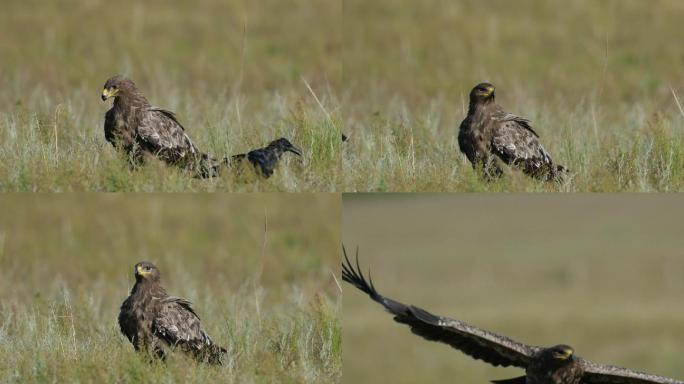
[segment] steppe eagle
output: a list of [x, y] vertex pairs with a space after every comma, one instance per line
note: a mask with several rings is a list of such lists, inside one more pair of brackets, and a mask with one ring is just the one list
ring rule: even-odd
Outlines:
[[358, 260], [358, 249], [356, 256], [356, 268], [352, 265], [344, 249], [344, 258], [342, 278], [366, 294], [373, 300], [379, 303], [394, 316], [395, 321], [408, 325], [413, 333], [426, 339], [447, 344], [473, 358], [495, 366], [523, 368], [526, 375], [516, 378], [496, 381], [492, 383], [515, 384], [645, 384], [649, 383], [670, 384], [684, 384], [682, 381], [639, 372], [624, 368], [594, 363], [575, 355], [573, 348], [563, 344], [547, 348], [526, 345], [505, 337], [473, 326], [458, 320], [432, 314], [421, 308], [404, 304], [383, 296], [377, 292], [370, 278], [366, 280], [361, 271]]
[[138, 89], [133, 81], [120, 75], [115, 75], [106, 81], [101, 96], [103, 101], [114, 97], [113, 107], [106, 112], [104, 124], [105, 139], [117, 149], [123, 151], [128, 157], [129, 163], [133, 166], [142, 164], [149, 157], [157, 157], [166, 163], [192, 172], [195, 176], [202, 177], [216, 176], [220, 163], [198, 149], [185, 131], [173, 112], [160, 108], [152, 106], [143, 94]]
[[167, 349], [178, 349], [192, 356], [200, 361], [215, 364], [221, 364], [221, 358], [227, 351], [214, 343], [207, 333], [201, 328], [200, 320], [189, 301], [181, 298], [169, 296], [160, 283], [160, 273], [156, 266], [149, 262], [140, 262], [135, 265], [134, 273], [136, 281], [128, 297], [121, 306], [118, 320], [121, 331], [133, 345], [136, 351], [146, 351], [163, 360], [167, 354]]
[[481, 169], [487, 178], [498, 177], [503, 173], [504, 164], [516, 167], [528, 175], [546, 181], [561, 180], [567, 172], [563, 166], [556, 164], [540, 142], [538, 134], [532, 128], [529, 120], [506, 112], [496, 102], [495, 98], [496, 94], [494, 85], [487, 83], [482, 83], [475, 86], [470, 93], [470, 101], [467, 115], [460, 125], [458, 139], [460, 149], [476, 169]]

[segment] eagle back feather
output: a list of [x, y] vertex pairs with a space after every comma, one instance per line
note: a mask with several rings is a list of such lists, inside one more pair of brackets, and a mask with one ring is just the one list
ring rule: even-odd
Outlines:
[[137, 131], [138, 136], [152, 147], [151, 149], [155, 152], [173, 150], [178, 152], [181, 157], [185, 156], [185, 152], [192, 153], [198, 152], [182, 126], [178, 121], [173, 113], [160, 108], [150, 107], [143, 112]]
[[172, 346], [180, 346], [186, 350], [199, 350], [206, 344], [211, 344], [211, 340], [207, 336], [202, 330], [200, 324], [200, 319], [192, 308], [191, 303], [187, 300], [175, 297], [168, 297], [161, 300], [159, 304], [159, 310], [153, 322], [153, 326], [155, 334]]
[[493, 151], [500, 159], [507, 163], [521, 167], [524, 172], [533, 175], [543, 171], [547, 171], [554, 168], [552, 158], [539, 141], [537, 133], [530, 126], [529, 120], [507, 113], [502, 116], [492, 118], [495, 125], [493, 129], [492, 141], [491, 143]]

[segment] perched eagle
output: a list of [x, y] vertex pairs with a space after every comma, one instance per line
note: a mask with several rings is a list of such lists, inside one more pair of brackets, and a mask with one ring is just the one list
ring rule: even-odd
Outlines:
[[177, 348], [201, 361], [213, 364], [221, 364], [221, 358], [226, 353], [225, 349], [215, 344], [206, 332], [201, 328], [200, 319], [192, 307], [190, 302], [181, 298], [169, 296], [160, 284], [160, 273], [156, 266], [149, 262], [136, 263], [134, 272], [136, 281], [128, 298], [123, 302], [118, 319], [121, 331], [133, 345], [135, 349], [149, 352], [163, 360], [166, 355], [166, 348], [173, 349]]
[[177, 119], [174, 113], [164, 109], [152, 106], [131, 80], [117, 74], [106, 81], [101, 97], [103, 101], [113, 97], [114, 101], [111, 109], [106, 112], [104, 126], [105, 137], [116, 149], [124, 151], [128, 156], [131, 165], [138, 165], [143, 163], [147, 157], [154, 156], [173, 166], [177, 166], [190, 171], [199, 177], [216, 176], [218, 165], [214, 159], [198, 150]]
[[232, 164], [238, 165], [246, 159], [266, 178], [270, 177], [273, 174], [274, 170], [282, 155], [287, 152], [292, 152], [298, 156], [302, 156], [302, 151], [290, 143], [290, 141], [285, 138], [279, 138], [279, 139], [272, 141], [268, 146], [250, 151], [249, 152], [232, 156]]
[[644, 384], [651, 383], [674, 384], [684, 384], [684, 382], [668, 378], [652, 375], [614, 366], [597, 364], [583, 359], [575, 355], [573, 349], [566, 345], [559, 345], [547, 348], [526, 345], [510, 339], [450, 318], [434, 315], [420, 308], [404, 304], [383, 296], [377, 292], [371, 280], [366, 281], [359, 266], [357, 253], [355, 269], [344, 250], [345, 261], [342, 276], [344, 280], [370, 296], [370, 298], [379, 303], [394, 316], [395, 321], [408, 325], [413, 333], [428, 340], [445, 343], [475, 359], [481, 360], [494, 366], [508, 367], [512, 366], [525, 369], [526, 375], [513, 379], [494, 381], [494, 383], [513, 384]]
[[539, 141], [539, 136], [532, 128], [529, 120], [506, 112], [495, 101], [495, 87], [488, 83], [480, 83], [471, 90], [468, 114], [459, 127], [458, 141], [460, 149], [472, 164], [474, 168], [481, 167], [487, 177], [493, 177], [500, 176], [503, 172], [504, 163], [520, 169], [526, 174], [541, 180], [549, 181], [562, 179], [567, 170], [563, 167], [554, 163], [551, 157]]

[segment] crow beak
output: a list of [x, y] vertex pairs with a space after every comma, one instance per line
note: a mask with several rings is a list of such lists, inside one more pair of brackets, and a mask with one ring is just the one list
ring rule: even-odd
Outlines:
[[294, 146], [291, 146], [287, 149], [291, 152], [301, 157], [302, 155], [302, 153], [300, 149]]

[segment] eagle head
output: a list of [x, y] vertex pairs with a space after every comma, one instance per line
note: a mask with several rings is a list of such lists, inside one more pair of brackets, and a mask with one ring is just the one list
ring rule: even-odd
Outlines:
[[484, 82], [486, 83], [481, 83], [477, 85], [471, 90], [470, 97], [470, 101], [474, 103], [479, 103], [489, 101], [493, 101], [495, 98], [495, 88], [492, 84]]
[[122, 93], [127, 93], [131, 91], [136, 89], [134, 83], [129, 79], [123, 76], [119, 75], [115, 75], [107, 80], [103, 88], [101, 96], [102, 100], [105, 101], [110, 98], [119, 96]]
[[562, 345], [557, 345], [547, 349], [548, 357], [555, 361], [559, 362], [563, 362], [570, 361], [574, 360], [574, 349], [568, 345], [560, 344]]
[[136, 264], [134, 270], [134, 274], [136, 278], [136, 281], [144, 281], [142, 280], [151, 281], [159, 281], [160, 277], [160, 273], [157, 267], [151, 262], [144, 261]]

